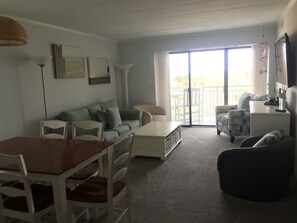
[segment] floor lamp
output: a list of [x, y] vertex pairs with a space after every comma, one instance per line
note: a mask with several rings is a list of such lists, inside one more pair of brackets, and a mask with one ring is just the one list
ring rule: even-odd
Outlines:
[[125, 109], [129, 109], [129, 103], [128, 86], [128, 73], [130, 68], [134, 66], [134, 64], [124, 64], [122, 65], [116, 65], [115, 67], [119, 69], [123, 75], [122, 80], [122, 90], [124, 98], [123, 108]]
[[51, 58], [50, 56], [39, 56], [35, 57], [32, 57], [31, 60], [33, 61], [40, 67], [41, 71], [42, 82], [43, 92], [44, 104], [45, 120], [47, 120], [48, 119], [47, 112], [46, 94], [45, 90], [44, 77], [44, 67], [46, 64]]

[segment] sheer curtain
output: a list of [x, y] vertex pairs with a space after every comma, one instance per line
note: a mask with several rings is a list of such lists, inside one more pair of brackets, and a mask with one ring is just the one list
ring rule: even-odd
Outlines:
[[165, 109], [167, 117], [167, 120], [171, 120], [171, 113], [170, 92], [170, 87], [169, 66], [169, 53], [167, 52], [158, 52], [154, 53], [154, 64], [155, 84], [156, 105], [161, 106]]
[[252, 46], [253, 56], [252, 79], [252, 93], [263, 94], [269, 93], [268, 92], [267, 86], [268, 82], [267, 80], [268, 68], [269, 48], [269, 47], [268, 43], [260, 43]]

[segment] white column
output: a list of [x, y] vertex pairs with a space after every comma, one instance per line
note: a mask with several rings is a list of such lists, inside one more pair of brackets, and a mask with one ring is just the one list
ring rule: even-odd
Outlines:
[[123, 104], [123, 109], [129, 109], [129, 102], [128, 85], [128, 75], [130, 68], [134, 66], [134, 64], [125, 64], [121, 65], [117, 65], [114, 67], [118, 68], [123, 76], [122, 77], [122, 86]]

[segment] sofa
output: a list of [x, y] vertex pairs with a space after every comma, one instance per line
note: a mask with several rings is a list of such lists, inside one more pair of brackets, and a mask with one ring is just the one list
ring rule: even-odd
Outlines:
[[290, 181], [290, 177], [293, 172], [295, 139], [289, 136], [285, 136], [279, 141], [264, 145], [255, 145], [264, 137], [258, 136], [250, 137], [242, 141], [239, 148], [234, 148], [225, 150], [219, 155], [217, 165], [221, 190], [230, 195], [247, 200], [264, 202], [273, 201], [282, 198], [288, 191]]
[[93, 120], [105, 123], [104, 130], [104, 140], [114, 142], [120, 139], [128, 134], [133, 130], [140, 127], [142, 114], [140, 111], [134, 110], [120, 110], [118, 105], [115, 100], [111, 99], [111, 100], [101, 103], [97, 103], [76, 109], [61, 112], [55, 119], [57, 119], [68, 122], [68, 138], [72, 138], [72, 129], [71, 125], [73, 121]]
[[222, 132], [230, 137], [230, 142], [233, 143], [236, 136], [248, 136], [250, 133], [250, 118], [249, 101], [264, 101], [269, 96], [266, 94], [255, 94], [244, 92], [240, 97], [237, 105], [224, 105], [216, 106], [215, 110], [216, 112], [216, 126], [218, 136]]

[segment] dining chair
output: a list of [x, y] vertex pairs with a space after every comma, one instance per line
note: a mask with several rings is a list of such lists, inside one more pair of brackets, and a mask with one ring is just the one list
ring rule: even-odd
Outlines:
[[17, 219], [34, 223], [39, 223], [41, 216], [53, 210], [54, 208], [54, 203], [52, 187], [39, 184], [30, 184], [27, 175], [28, 175], [25, 163], [22, 155], [14, 155], [0, 154], [0, 180], [3, 182], [18, 182], [13, 184], [11, 183], [6, 184], [4, 183], [0, 185], [0, 223], [6, 223], [6, 217]]
[[[98, 141], [103, 141], [104, 123], [95, 121], [91, 121], [87, 120], [89, 121], [78, 121], [72, 122], [72, 135], [74, 140]], [[102, 157], [97, 161], [92, 163], [84, 168], [78, 172], [69, 177], [66, 182], [69, 187], [72, 187], [77, 185], [81, 183], [90, 177], [98, 174], [103, 175], [104, 170], [103, 167], [103, 159]]]
[[[73, 190], [67, 192], [67, 199], [69, 202], [69, 212], [70, 218], [74, 221], [76, 218], [73, 211], [74, 207], [107, 209], [109, 223], [117, 222], [127, 215], [129, 223], [133, 222], [132, 221], [130, 206], [129, 183], [129, 168], [131, 149], [134, 137], [134, 134], [132, 133], [121, 141], [114, 144], [114, 145], [108, 152], [108, 158], [107, 177], [103, 177], [97, 176], [89, 178], [88, 180], [77, 187]], [[120, 209], [116, 206], [124, 199], [125, 201], [125, 207]], [[116, 150], [121, 151], [121, 154], [116, 159], [114, 155]], [[114, 212], [115, 210], [121, 212], [115, 219]]]
[[59, 120], [48, 120], [44, 121], [41, 121], [40, 124], [40, 134], [41, 138], [56, 139], [67, 139], [67, 132], [68, 126], [67, 122], [66, 122]]

